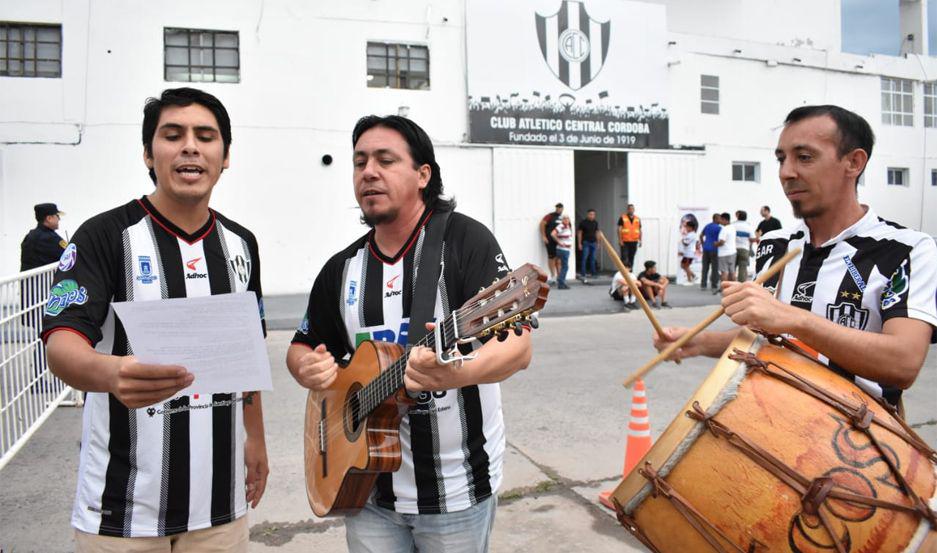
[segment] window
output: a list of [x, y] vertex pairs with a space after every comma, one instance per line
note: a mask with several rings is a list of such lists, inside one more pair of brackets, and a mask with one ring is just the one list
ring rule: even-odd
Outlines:
[[169, 81], [194, 82], [213, 82], [236, 83], [240, 81], [239, 68], [239, 34], [235, 31], [223, 31], [164, 28], [164, 80]]
[[710, 114], [719, 114], [719, 76], [701, 75], [701, 113]]
[[912, 81], [905, 79], [901, 79], [882, 77], [882, 122], [887, 125], [908, 126], [913, 126], [913, 102]]
[[924, 127], [937, 128], [937, 81], [924, 83]]
[[908, 169], [906, 168], [887, 168], [887, 184], [895, 186], [909, 186]]
[[62, 73], [62, 40], [61, 25], [46, 25], [5, 22], [0, 22], [0, 76], [17, 77], [31, 77], [60, 78]]
[[367, 73], [368, 87], [383, 88], [387, 87], [392, 88], [426, 90], [430, 89], [429, 58], [428, 46], [387, 43], [367, 42]]
[[756, 162], [733, 162], [732, 167], [732, 180], [738, 182], [760, 182], [760, 164]]

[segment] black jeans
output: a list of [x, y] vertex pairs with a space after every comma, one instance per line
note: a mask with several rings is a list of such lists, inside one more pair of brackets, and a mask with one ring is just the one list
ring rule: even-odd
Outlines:
[[720, 275], [718, 267], [718, 250], [710, 251], [705, 251], [704, 249], [702, 260], [702, 271], [700, 283], [701, 288], [706, 288], [707, 282], [707, 275], [711, 270], [710, 281], [712, 288], [718, 288], [720, 279]]
[[623, 242], [620, 247], [621, 258], [624, 265], [630, 269], [633, 268], [633, 264], [638, 246], [638, 242]]

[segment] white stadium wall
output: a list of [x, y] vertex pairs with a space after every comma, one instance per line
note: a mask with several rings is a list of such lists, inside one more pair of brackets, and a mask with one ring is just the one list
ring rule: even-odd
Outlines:
[[[469, 144], [467, 97], [471, 77], [497, 61], [467, 62], [466, 0], [427, 0], [402, 4], [385, 0], [352, 0], [337, 3], [239, 0], [128, 2], [116, 0], [0, 0], [0, 21], [61, 23], [63, 30], [63, 75], [60, 79], [0, 78], [0, 276], [18, 271], [20, 241], [33, 224], [32, 204], [53, 200], [67, 213], [61, 228], [71, 233], [86, 218], [153, 190], [142, 160], [140, 129], [143, 101], [166, 88], [189, 85], [163, 80], [163, 27], [176, 27], [239, 31], [241, 78], [238, 84], [195, 83], [224, 101], [234, 121], [231, 163], [215, 190], [213, 206], [256, 232], [260, 245], [265, 294], [306, 292], [326, 258], [366, 230], [360, 224], [351, 185], [351, 129], [360, 115], [397, 113], [402, 106], [434, 139], [447, 193], [455, 195], [461, 210], [493, 228], [513, 266], [528, 261], [545, 264], [545, 255], [537, 234], [538, 219], [560, 200], [575, 214], [574, 153], [572, 148]], [[658, 23], [666, 7], [666, 34], [648, 41], [646, 54], [654, 60], [654, 86], [669, 114], [669, 144], [703, 148], [690, 151], [628, 150], [629, 197], [647, 223], [643, 258], [654, 256], [670, 274], [675, 272], [675, 223], [679, 207], [707, 207], [726, 212], [744, 208], [757, 223], [757, 207], [768, 203], [785, 223], [792, 219], [777, 178], [773, 151], [783, 118], [792, 107], [806, 103], [837, 103], [867, 117], [879, 138], [859, 195], [883, 216], [937, 236], [937, 187], [930, 186], [930, 172], [937, 168], [937, 129], [923, 128], [922, 81], [937, 79], [937, 57], [862, 56], [839, 53], [839, 3], [825, 3], [818, 16], [805, 22], [772, 15], [788, 3], [771, 0], [760, 17], [751, 20], [746, 2], [719, 0], [733, 15], [723, 24], [693, 0], [660, 0], [646, 10]], [[423, 44], [430, 48], [431, 90], [368, 89], [365, 52], [368, 40]], [[881, 75], [915, 80], [914, 127], [894, 127], [881, 124]], [[720, 115], [700, 114], [700, 74], [720, 76]], [[627, 89], [635, 76], [608, 71], [582, 97], [595, 97], [599, 90]], [[731, 182], [732, 161], [757, 161], [761, 167], [759, 183]], [[909, 168], [909, 186], [887, 186], [887, 167]], [[590, 14], [603, 21], [617, 4], [588, 0]], [[541, 60], [525, 69], [542, 84], [553, 78]], [[536, 0], [536, 13], [554, 12], [561, 0]], [[333, 157], [331, 166], [320, 162], [325, 153]]]

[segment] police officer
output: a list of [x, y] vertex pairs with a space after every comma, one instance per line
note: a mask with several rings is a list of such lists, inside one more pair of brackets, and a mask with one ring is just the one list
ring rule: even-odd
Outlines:
[[59, 228], [60, 216], [65, 214], [60, 212], [55, 203], [42, 203], [34, 206], [35, 215], [38, 225], [28, 233], [21, 244], [21, 271], [24, 271], [59, 261], [67, 245], [66, 241], [55, 231]]

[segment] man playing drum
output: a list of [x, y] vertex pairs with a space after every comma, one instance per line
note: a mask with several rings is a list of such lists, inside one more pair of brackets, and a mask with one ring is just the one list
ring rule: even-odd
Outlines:
[[[793, 247], [804, 250], [763, 287], [752, 282], [724, 282], [722, 305], [734, 323], [769, 333], [792, 335], [817, 352], [819, 360], [856, 383], [874, 397], [881, 397], [897, 408], [902, 390], [912, 386], [925, 360], [929, 344], [937, 341], [937, 247], [931, 237], [877, 217], [872, 208], [858, 202], [857, 181], [867, 166], [875, 135], [863, 117], [835, 105], [798, 107], [788, 114], [775, 151], [779, 166], [779, 179], [800, 225], [763, 235], [756, 254], [756, 271], [760, 272]], [[673, 355], [677, 359], [700, 355], [720, 357], [738, 332], [738, 330], [701, 332]], [[663, 337], [655, 334], [654, 345], [659, 351], [688, 331], [684, 328], [665, 328]]]

